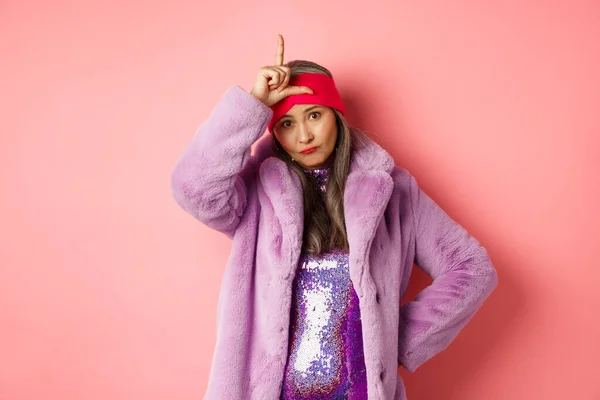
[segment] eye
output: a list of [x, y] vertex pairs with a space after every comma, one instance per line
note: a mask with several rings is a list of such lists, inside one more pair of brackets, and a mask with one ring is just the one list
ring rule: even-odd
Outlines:
[[318, 112], [313, 112], [309, 115], [312, 117], [314, 115], [316, 115], [315, 119], [316, 118], [321, 114]]
[[286, 125], [287, 123], [291, 123], [289, 122], [291, 121], [287, 120], [281, 123], [281, 127], [286, 128], [290, 126], [291, 125]]

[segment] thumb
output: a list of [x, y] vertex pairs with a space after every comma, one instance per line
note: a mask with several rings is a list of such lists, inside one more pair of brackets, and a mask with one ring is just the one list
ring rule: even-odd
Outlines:
[[311, 88], [304, 86], [288, 86], [281, 93], [282, 97], [286, 97], [290, 95], [307, 94], [313, 94], [313, 92]]

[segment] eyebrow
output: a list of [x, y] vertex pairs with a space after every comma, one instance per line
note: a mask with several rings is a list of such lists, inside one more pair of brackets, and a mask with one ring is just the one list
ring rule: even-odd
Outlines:
[[[314, 109], [322, 107], [320, 105], [316, 105], [311, 107], [310, 107], [304, 110], [304, 113], [306, 113]], [[291, 117], [291, 115], [289, 114], [285, 114], [285, 115], [280, 118], [282, 119], [286, 117]]]

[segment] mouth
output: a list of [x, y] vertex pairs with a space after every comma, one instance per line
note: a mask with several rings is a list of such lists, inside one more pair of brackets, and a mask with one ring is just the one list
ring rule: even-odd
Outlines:
[[317, 147], [312, 147], [305, 149], [300, 152], [303, 154], [307, 154], [311, 153], [317, 149]]

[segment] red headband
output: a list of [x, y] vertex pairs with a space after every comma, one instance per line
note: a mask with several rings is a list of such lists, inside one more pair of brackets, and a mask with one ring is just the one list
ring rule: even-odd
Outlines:
[[304, 73], [290, 78], [288, 86], [306, 86], [312, 89], [313, 94], [308, 94], [290, 95], [269, 107], [273, 110], [273, 115], [268, 127], [269, 131], [272, 132], [272, 127], [296, 104], [318, 104], [336, 109], [345, 115], [345, 110], [344, 105], [338, 92], [333, 79], [327, 75], [319, 73]]

